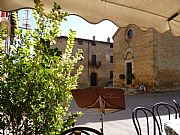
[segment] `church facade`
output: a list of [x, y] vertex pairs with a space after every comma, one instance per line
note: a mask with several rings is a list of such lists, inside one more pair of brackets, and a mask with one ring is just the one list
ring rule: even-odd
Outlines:
[[119, 28], [116, 32], [113, 37], [114, 43], [113, 53], [114, 57], [114, 86], [121, 87], [125, 87], [138, 88], [143, 83], [147, 87], [147, 91], [166, 90], [173, 90], [180, 89], [180, 37], [176, 37], [172, 35], [170, 31], [163, 33], [158, 33], [155, 29], [150, 29], [146, 31], [143, 31], [134, 25], [130, 25], [123, 28]]

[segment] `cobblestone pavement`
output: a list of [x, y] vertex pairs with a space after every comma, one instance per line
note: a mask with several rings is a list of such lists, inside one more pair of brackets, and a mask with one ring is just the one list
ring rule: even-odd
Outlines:
[[[103, 118], [104, 122], [104, 134], [107, 135], [136, 135], [136, 133], [131, 117], [133, 109], [138, 106], [142, 106], [150, 108], [152, 108], [153, 105], [158, 102], [165, 102], [173, 104], [172, 100], [175, 99], [178, 101], [180, 101], [180, 90], [178, 91], [171, 91], [152, 93], [142, 93], [134, 95], [134, 94], [129, 95], [125, 95], [126, 108], [125, 110], [113, 113], [106, 113]], [[90, 110], [86, 109], [82, 109], [78, 108], [75, 102], [76, 101], [73, 101], [71, 106], [70, 111], [80, 111], [84, 113], [84, 115], [77, 120], [77, 126], [85, 126], [92, 127], [98, 130], [101, 128], [100, 116], [100, 112]]]

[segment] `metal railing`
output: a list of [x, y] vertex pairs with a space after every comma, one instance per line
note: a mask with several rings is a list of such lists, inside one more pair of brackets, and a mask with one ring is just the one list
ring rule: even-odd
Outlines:
[[92, 67], [93, 67], [97, 68], [101, 66], [101, 61], [89, 61], [89, 65]]

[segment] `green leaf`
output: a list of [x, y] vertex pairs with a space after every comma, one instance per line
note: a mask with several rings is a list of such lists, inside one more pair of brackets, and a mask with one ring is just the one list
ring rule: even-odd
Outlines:
[[60, 5], [55, 3], [52, 11], [48, 14], [44, 14], [44, 4], [39, 0], [34, 0], [35, 4], [35, 10], [32, 11], [37, 24], [37, 28], [31, 31], [24, 31], [18, 27], [18, 17], [15, 12], [14, 15], [16, 26], [13, 44], [17, 46], [10, 55], [7, 55], [4, 50], [2, 43], [7, 36], [6, 30], [0, 27], [0, 60], [1, 64], [0, 69], [0, 77], [2, 78], [0, 82], [0, 110], [2, 114], [0, 122], [0, 127], [4, 128], [8, 128], [9, 132], [16, 134], [59, 134], [66, 129], [70, 128], [76, 124], [76, 118], [80, 116], [78, 113], [69, 113], [69, 109], [72, 98], [71, 89], [76, 89], [78, 82], [78, 76], [82, 73], [83, 67], [81, 64], [78, 68], [77, 63], [82, 57], [82, 51], [80, 50], [75, 54], [72, 53], [76, 32], [70, 29], [70, 32], [66, 48], [66, 50], [60, 55], [57, 49], [52, 49], [51, 46], [55, 42], [55, 38], [60, 35], [61, 30], [60, 27], [60, 22], [62, 22], [68, 14], [60, 12]]

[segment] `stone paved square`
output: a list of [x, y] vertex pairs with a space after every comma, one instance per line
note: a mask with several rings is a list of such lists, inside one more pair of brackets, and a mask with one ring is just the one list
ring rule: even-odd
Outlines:
[[[166, 92], [146, 93], [135, 94], [129, 95], [125, 95], [126, 109], [122, 111], [113, 113], [109, 113], [105, 114], [104, 119], [104, 134], [107, 135], [136, 135], [136, 132], [131, 118], [132, 116], [132, 112], [134, 108], [139, 106], [143, 107], [152, 108], [153, 105], [158, 102], [166, 102], [174, 105], [173, 103], [173, 99], [175, 99], [178, 101], [180, 101], [180, 91], [164, 91]], [[75, 102], [76, 101], [73, 101], [71, 106], [70, 111], [81, 111], [85, 114], [82, 117], [78, 118], [77, 122], [77, 126], [85, 126], [92, 127], [98, 130], [101, 128], [100, 117], [100, 112], [94, 111], [91, 110], [78, 108]]]

